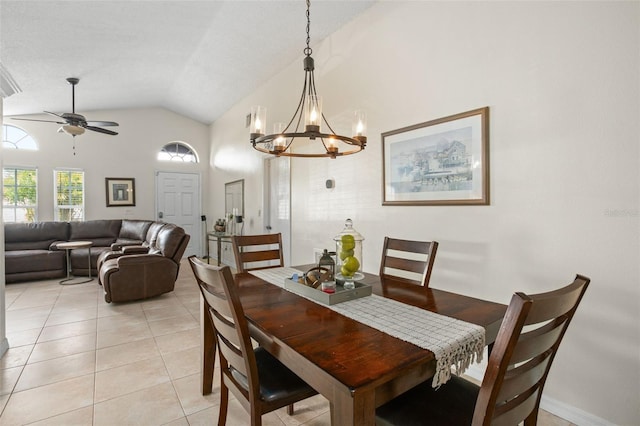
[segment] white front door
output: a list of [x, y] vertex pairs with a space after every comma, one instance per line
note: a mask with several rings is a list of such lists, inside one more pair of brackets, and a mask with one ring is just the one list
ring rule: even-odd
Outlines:
[[265, 215], [264, 219], [265, 233], [282, 233], [283, 254], [285, 266], [290, 266], [291, 257], [290, 255], [291, 243], [290, 239], [291, 229], [291, 201], [290, 178], [290, 159], [287, 157], [273, 157], [264, 160], [264, 180], [265, 184], [264, 193], [264, 209]]
[[184, 255], [185, 258], [191, 255], [202, 255], [202, 236], [203, 232], [201, 223], [200, 178], [199, 174], [188, 173], [156, 172], [156, 218], [161, 221], [175, 224], [183, 228], [190, 236], [190, 240]]

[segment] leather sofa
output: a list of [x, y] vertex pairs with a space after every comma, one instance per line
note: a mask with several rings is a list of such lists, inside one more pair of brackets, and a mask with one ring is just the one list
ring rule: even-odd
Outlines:
[[[102, 254], [99, 260], [100, 265], [99, 280], [104, 289], [106, 302], [122, 302], [143, 299], [173, 291], [178, 274], [181, 260], [190, 238], [181, 227], [169, 224], [159, 229], [155, 241], [151, 237], [145, 246], [136, 247], [132, 246], [123, 247], [119, 252], [106, 252]], [[138, 253], [141, 249], [147, 253]], [[148, 233], [153, 235], [153, 230]]]
[[[128, 246], [139, 246], [145, 243], [149, 229], [154, 225], [154, 229], [161, 228], [170, 224], [145, 220], [115, 219], [111, 220], [95, 220], [80, 222], [8, 223], [4, 225], [5, 241], [5, 279], [6, 283], [54, 278], [66, 277], [66, 265], [65, 250], [57, 250], [56, 243], [68, 241], [91, 241], [91, 276], [98, 276], [98, 259], [102, 253], [119, 250]], [[71, 268], [74, 275], [89, 275], [89, 269], [87, 262], [88, 249], [74, 249], [70, 252]]]

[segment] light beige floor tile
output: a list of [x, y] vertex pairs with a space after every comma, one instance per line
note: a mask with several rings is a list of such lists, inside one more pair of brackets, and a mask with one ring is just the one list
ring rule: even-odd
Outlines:
[[113, 368], [151, 358], [156, 358], [161, 354], [157, 347], [156, 342], [153, 338], [148, 338], [142, 340], [104, 348], [96, 350], [96, 371], [102, 371], [108, 369]]
[[161, 353], [164, 354], [195, 347], [200, 347], [200, 329], [197, 328], [155, 337], [156, 342]]
[[182, 417], [182, 418], [164, 424], [163, 426], [190, 426], [188, 421], [186, 417]]
[[17, 298], [14, 301], [11, 306], [11, 310], [18, 309], [32, 308], [46, 306], [50, 306], [54, 304], [59, 294], [54, 293], [42, 294], [33, 294], [31, 295], [25, 292]]
[[42, 330], [40, 327], [34, 329], [26, 330], [22, 331], [12, 332], [7, 331], [6, 337], [9, 343], [10, 347], [15, 347], [27, 345], [32, 345], [36, 343]]
[[93, 422], [93, 406], [90, 406], [59, 415], [55, 416], [30, 424], [29, 426], [92, 426]]
[[97, 318], [98, 330], [100, 331], [114, 329], [118, 329], [132, 325], [141, 324], [146, 324], [147, 320], [142, 309], [128, 313], [124, 313], [116, 315]]
[[[319, 394], [315, 396], [295, 403], [294, 406], [294, 414], [291, 416], [287, 414], [286, 408], [281, 408], [275, 412], [284, 424], [292, 426], [303, 424], [314, 419], [323, 414], [329, 412], [329, 401]], [[329, 425], [330, 423], [330, 415], [329, 417]]]
[[331, 415], [330, 411], [326, 411], [326, 412], [314, 418], [303, 423], [304, 426], [327, 426], [331, 425]]
[[[2, 413], [9, 399], [10, 395], [11, 394], [7, 394], [5, 395], [0, 395], [0, 413]], [[2, 416], [0, 414], [0, 421], [2, 420]]]
[[[218, 417], [218, 405], [195, 413], [187, 416], [188, 421], [190, 426], [207, 426], [216, 425]], [[227, 421], [228, 426], [233, 424], [231, 422]]]
[[173, 385], [176, 391], [183, 409], [186, 415], [193, 414], [206, 409], [215, 405], [219, 405], [220, 401], [219, 386], [219, 373], [214, 374], [214, 386], [210, 395], [202, 395], [201, 391], [200, 374], [195, 374], [173, 381]]
[[2, 414], [2, 424], [12, 425], [17, 424], [26, 424], [93, 405], [94, 374], [84, 376], [12, 394]]
[[66, 324], [44, 327], [38, 339], [38, 343], [87, 334], [94, 333], [96, 332], [96, 319], [90, 319], [92, 320], [80, 321]]
[[47, 317], [51, 313], [52, 307], [51, 305], [45, 305], [31, 308], [7, 310], [6, 315], [6, 320], [21, 320], [33, 318]]
[[152, 334], [148, 324], [143, 322], [141, 323], [132, 324], [115, 329], [99, 330], [97, 334], [97, 348], [99, 349], [107, 347], [141, 340], [152, 337]]
[[24, 319], [7, 319], [6, 324], [6, 329], [12, 332], [16, 332], [30, 330], [38, 328], [42, 328], [45, 324], [49, 316], [42, 316], [38, 317]]
[[94, 373], [95, 369], [95, 351], [89, 351], [40, 362], [27, 364], [24, 369], [16, 386], [16, 391], [21, 391], [89, 374]]
[[170, 379], [161, 357], [150, 359], [129, 364], [96, 373], [95, 401], [100, 402], [170, 381]]
[[158, 336], [196, 328], [199, 328], [199, 323], [195, 320], [191, 314], [179, 316], [156, 321], [149, 321], [149, 326], [154, 336]]
[[172, 380], [175, 380], [190, 375], [195, 374], [200, 372], [200, 347], [193, 347], [182, 351], [172, 352], [163, 355], [164, 362]]
[[50, 326], [94, 319], [97, 318], [97, 307], [88, 308], [71, 310], [70, 310], [50, 315], [45, 325]]
[[82, 335], [65, 338], [36, 344], [30, 357], [28, 363], [33, 363], [83, 352], [92, 351], [96, 350], [96, 333], [91, 333]]
[[130, 394], [96, 404], [94, 412], [94, 426], [133, 425], [157, 425], [171, 422], [185, 417], [172, 385], [169, 382], [136, 391]]
[[28, 359], [35, 345], [26, 345], [24, 346], [14, 347], [10, 347], [4, 355], [0, 359], [0, 370], [9, 368], [13, 367], [22, 366], [26, 365]]
[[151, 309], [144, 309], [145, 315], [148, 321], [153, 321], [188, 315], [189, 311], [179, 302], [177, 304], [170, 306], [164, 306]]
[[20, 367], [14, 367], [6, 369], [0, 370], [0, 395], [5, 395], [9, 394], [13, 391], [23, 369], [21, 365]]
[[180, 304], [177, 301], [177, 299], [173, 293], [165, 293], [165, 294], [152, 298], [144, 300], [140, 302], [143, 310], [148, 310], [165, 307], [165, 308], [169, 308]]
[[98, 318], [128, 314], [141, 313], [143, 312], [141, 304], [138, 302], [116, 303], [108, 303], [104, 302], [104, 298], [103, 293], [99, 296], [100, 303], [98, 305]]
[[547, 412], [543, 410], [539, 410], [538, 417], [538, 424], [545, 426], [570, 426], [573, 424], [568, 421]]

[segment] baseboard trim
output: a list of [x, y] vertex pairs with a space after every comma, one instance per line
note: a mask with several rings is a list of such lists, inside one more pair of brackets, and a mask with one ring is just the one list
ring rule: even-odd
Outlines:
[[[540, 408], [558, 417], [577, 425], [584, 426], [615, 426], [615, 424], [594, 415], [555, 399], [543, 395], [541, 399]], [[463, 373], [481, 382], [484, 375], [486, 364], [480, 365], [476, 364], [471, 366]]]
[[0, 357], [1, 359], [9, 348], [9, 343], [7, 338], [5, 336], [0, 343]]

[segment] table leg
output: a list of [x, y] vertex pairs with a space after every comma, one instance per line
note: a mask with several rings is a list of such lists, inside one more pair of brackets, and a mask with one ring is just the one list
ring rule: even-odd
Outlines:
[[65, 249], [67, 272], [67, 280], [71, 279], [71, 274], [70, 276], [71, 271], [70, 254], [71, 249]]
[[207, 311], [207, 306], [202, 295], [200, 295], [201, 305], [200, 314], [201, 336], [202, 363], [201, 370], [201, 382], [202, 394], [205, 395], [211, 394], [212, 391], [215, 362], [216, 342], [213, 327]]
[[340, 392], [335, 392], [331, 404], [331, 425], [350, 426], [348, 425], [360, 426], [375, 425], [375, 390], [371, 390], [366, 392], [358, 392], [354, 395]]
[[90, 280], [92, 279], [91, 274], [91, 247], [88, 247], [88, 277]]
[[208, 233], [205, 233], [206, 243], [206, 256], [207, 264], [210, 264], [210, 241]]
[[217, 239], [217, 258], [218, 256], [217, 262], [217, 266], [221, 266], [221, 244], [222, 242], [220, 237], [218, 238]]

